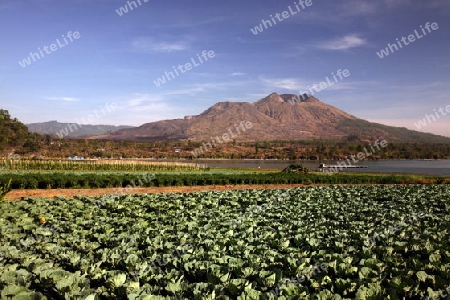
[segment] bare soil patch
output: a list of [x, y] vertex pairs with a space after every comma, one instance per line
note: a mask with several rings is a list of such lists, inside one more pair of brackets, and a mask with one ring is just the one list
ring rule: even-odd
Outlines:
[[[162, 187], [155, 187], [135, 188], [127, 194], [147, 194], [170, 193], [185, 193], [207, 191], [245, 190], [246, 189], [278, 189], [285, 188], [306, 187], [309, 185], [297, 184], [272, 184], [268, 185], [219, 185], [197, 186]], [[40, 189], [18, 190], [14, 190], [8, 193], [5, 198], [8, 200], [19, 200], [23, 198], [35, 198], [72, 197], [77, 195], [90, 196], [99, 196], [107, 194], [117, 194], [117, 188], [103, 188], [101, 189], [50, 189], [46, 190]]]
[[[265, 185], [261, 184], [257, 185], [217, 185], [195, 186], [184, 186], [154, 187], [134, 188], [129, 192], [124, 194], [136, 195], [134, 194], [151, 194], [174, 193], [185, 193], [209, 191], [247, 190], [248, 189], [278, 189], [304, 187], [303, 188], [318, 186], [364, 186], [383, 185], [387, 186], [402, 185], [415, 185], [413, 184], [311, 184], [307, 185], [303, 184], [269, 184]], [[41, 189], [13, 190], [6, 195], [6, 200], [20, 200], [24, 198], [42, 198], [65, 197], [70, 198], [78, 195], [87, 196], [99, 196], [118, 193], [118, 188], [101, 188], [97, 189]]]

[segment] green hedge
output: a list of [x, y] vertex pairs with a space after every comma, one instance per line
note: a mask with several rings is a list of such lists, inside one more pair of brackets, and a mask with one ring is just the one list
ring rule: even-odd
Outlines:
[[[268, 173], [226, 174], [187, 174], [156, 174], [153, 180], [143, 180], [142, 174], [119, 173], [115, 174], [93, 173], [80, 173], [78, 174], [57, 172], [59, 173], [27, 173], [23, 174], [11, 173], [5, 173], [0, 175], [0, 184], [6, 184], [11, 178], [12, 182], [11, 185], [13, 189], [39, 189], [72, 188], [104, 188], [134, 186], [144, 187], [153, 186], [169, 186], [224, 185], [231, 184], [235, 185], [246, 184], [394, 184], [421, 183], [417, 176], [405, 175], [378, 175], [356, 174], [337, 174], [332, 176], [319, 174]], [[441, 177], [419, 177], [431, 183], [441, 183], [445, 180]]]

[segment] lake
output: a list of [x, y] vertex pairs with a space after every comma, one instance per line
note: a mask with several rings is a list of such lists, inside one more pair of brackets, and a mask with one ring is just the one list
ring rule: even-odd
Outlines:
[[[412, 174], [435, 175], [446, 175], [450, 176], [450, 160], [379, 160], [377, 161], [366, 161], [353, 165], [359, 165], [368, 166], [368, 168], [360, 169], [348, 169], [344, 172], [360, 172], [383, 173], [403, 173]], [[330, 165], [335, 165], [336, 161], [300, 161], [278, 160], [195, 160], [189, 162], [195, 162], [201, 164], [205, 164], [213, 168], [251, 168], [274, 169], [281, 170], [290, 164], [301, 164], [311, 169], [317, 169], [320, 163], [324, 163]]]

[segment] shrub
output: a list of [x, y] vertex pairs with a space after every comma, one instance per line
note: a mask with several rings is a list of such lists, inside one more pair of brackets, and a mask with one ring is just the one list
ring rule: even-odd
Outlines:
[[305, 174], [310, 172], [310, 170], [304, 166], [300, 164], [292, 164], [281, 171], [284, 173], [305, 173]]
[[5, 197], [8, 192], [12, 190], [11, 184], [12, 180], [11, 178], [6, 184], [4, 183], [0, 183], [0, 200], [4, 200]]

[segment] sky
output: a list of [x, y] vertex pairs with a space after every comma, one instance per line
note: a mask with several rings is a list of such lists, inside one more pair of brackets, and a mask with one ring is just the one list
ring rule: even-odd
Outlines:
[[[11, 115], [26, 123], [43, 122], [53, 120], [68, 123], [78, 122], [97, 112], [90, 124], [130, 125], [138, 126], [149, 122], [200, 114], [209, 107], [220, 101], [239, 101], [254, 102], [274, 92], [298, 94], [310, 90], [319, 99], [360, 118], [375, 122], [417, 130], [419, 121], [450, 104], [450, 0], [301, 0], [239, 0], [220, 1], [202, 0], [190, 1], [120, 0], [0, 0], [0, 108], [9, 110]], [[439, 114], [440, 118], [421, 126], [420, 131], [450, 136], [450, 113]], [[332, 83], [321, 89], [312, 87], [328, 78]], [[351, 75], [334, 80], [333, 76], [345, 70]], [[382, 55], [383, 48], [389, 55]]]

